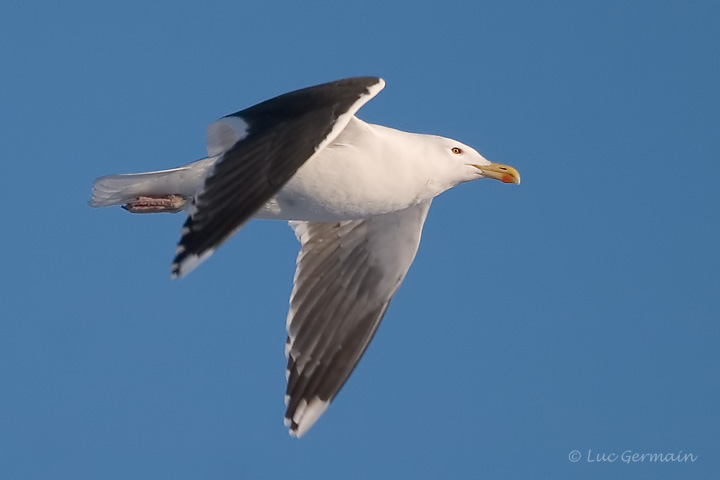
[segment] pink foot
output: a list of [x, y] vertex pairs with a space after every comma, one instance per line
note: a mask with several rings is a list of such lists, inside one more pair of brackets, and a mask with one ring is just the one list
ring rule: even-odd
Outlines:
[[132, 213], [157, 213], [161, 212], [174, 213], [181, 211], [187, 200], [181, 195], [174, 195], [154, 196], [140, 196], [130, 201], [121, 207]]

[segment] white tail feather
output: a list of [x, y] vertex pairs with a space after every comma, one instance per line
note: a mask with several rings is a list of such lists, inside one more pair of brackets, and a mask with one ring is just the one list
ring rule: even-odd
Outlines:
[[121, 174], [104, 176], [94, 180], [90, 205], [94, 207], [102, 207], [125, 204], [137, 197], [146, 196], [179, 195], [183, 197], [192, 197], [202, 185], [208, 169], [213, 165], [217, 158], [209, 157], [178, 168], [160, 171], [132, 174]]

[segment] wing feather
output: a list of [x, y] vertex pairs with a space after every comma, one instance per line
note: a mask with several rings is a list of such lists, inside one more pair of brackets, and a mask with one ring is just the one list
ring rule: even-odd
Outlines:
[[300, 436], [316, 421], [344, 384], [369, 344], [393, 296], [403, 279], [415, 256], [430, 202], [401, 211], [367, 219], [339, 222], [290, 222], [302, 246], [298, 258], [287, 323], [288, 384], [286, 394], [287, 409], [285, 417], [292, 434]]
[[236, 231], [286, 183], [304, 163], [314, 157], [342, 131], [359, 108], [383, 89], [384, 81], [376, 77], [356, 77], [328, 83], [288, 93], [228, 116], [208, 128], [208, 151], [221, 155], [208, 174], [185, 223], [172, 268], [172, 276], [184, 276], [203, 260]]

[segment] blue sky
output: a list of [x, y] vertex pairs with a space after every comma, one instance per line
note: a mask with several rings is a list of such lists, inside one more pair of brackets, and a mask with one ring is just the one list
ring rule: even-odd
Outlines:
[[[5, 0], [0, 7], [0, 113], [4, 199], [0, 313], [0, 479], [251, 478], [711, 478], [720, 468], [720, 419], [718, 159], [720, 148], [720, 5], [716, 2], [389, 2], [28, 2]], [[183, 219], [181, 215], [134, 216], [119, 209], [89, 209], [90, 182], [99, 175], [169, 168], [204, 156], [204, 128], [217, 118], [289, 90], [352, 75], [381, 75], [388, 87], [360, 111], [362, 119], [402, 129], [451, 136], [474, 147], [490, 159], [517, 167], [524, 181], [519, 187], [487, 181], [460, 186], [434, 201], [417, 258], [360, 365], [328, 411], [302, 440], [291, 439], [283, 425], [285, 318], [298, 244], [285, 223], [253, 221], [188, 278], [171, 282], [168, 272]], [[625, 453], [693, 452], [695, 463], [589, 462], [597, 454]], [[568, 460], [573, 449], [582, 453], [578, 463]]]

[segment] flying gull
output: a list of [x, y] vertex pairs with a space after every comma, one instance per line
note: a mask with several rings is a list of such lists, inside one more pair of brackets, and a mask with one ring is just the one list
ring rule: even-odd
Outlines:
[[395, 292], [403, 280], [415, 256], [432, 198], [459, 184], [481, 178], [492, 178], [507, 183], [520, 183], [519, 173], [512, 167], [488, 161], [474, 149], [455, 140], [431, 135], [410, 133], [364, 122], [354, 114], [385, 86], [383, 79], [357, 76], [287, 93], [217, 120], [206, 129], [207, 157], [172, 170], [99, 177], [93, 184], [91, 207], [118, 205], [133, 213], [188, 212], [172, 266], [172, 277], [185, 277], [251, 218], [287, 220], [301, 244], [287, 318], [287, 381], [285, 422], [293, 435], [302, 436], [318, 419], [347, 380], [371, 340]]

